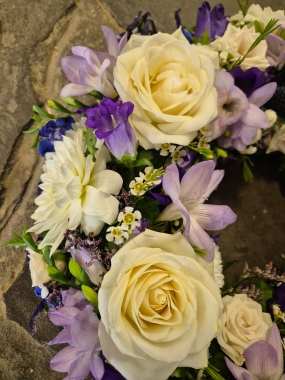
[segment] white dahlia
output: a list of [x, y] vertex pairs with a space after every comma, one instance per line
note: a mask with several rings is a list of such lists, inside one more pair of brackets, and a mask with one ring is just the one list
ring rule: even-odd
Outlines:
[[78, 122], [78, 129], [63, 137], [63, 141], [59, 141], [54, 144], [55, 152], [46, 155], [46, 161], [43, 167], [44, 172], [41, 177], [42, 183], [39, 187], [44, 191], [34, 200], [38, 207], [32, 217], [35, 221], [34, 225], [29, 231], [38, 233], [49, 231], [39, 245], [40, 249], [47, 245], [52, 245], [51, 254], [55, 251], [61, 242], [67, 229], [75, 229], [80, 225], [82, 230], [87, 234], [92, 232], [96, 235], [100, 232], [105, 223], [111, 224], [117, 218], [119, 202], [112, 194], [118, 194], [122, 186], [122, 178], [118, 173], [106, 169], [106, 163], [110, 158], [109, 154], [102, 141], [97, 141], [96, 162], [93, 162], [91, 154], [85, 157], [86, 145], [83, 139], [83, 130]]

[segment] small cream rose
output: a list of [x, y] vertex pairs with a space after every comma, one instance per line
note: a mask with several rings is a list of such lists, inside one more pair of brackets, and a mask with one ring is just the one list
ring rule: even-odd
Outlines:
[[[47, 269], [48, 265], [44, 259], [42, 254], [38, 253], [27, 247], [26, 250], [29, 254], [29, 266], [32, 282], [32, 286], [38, 286], [42, 288], [44, 284], [50, 281], [51, 279], [48, 274]], [[63, 261], [55, 261], [56, 267], [62, 272], [64, 272], [66, 265], [67, 264]]]
[[[244, 27], [241, 29], [237, 28], [231, 24], [228, 24], [226, 31], [222, 37], [216, 37], [216, 40], [211, 43], [210, 46], [213, 50], [220, 52], [220, 60], [223, 62], [228, 62], [228, 68], [230, 68], [237, 59], [244, 56], [252, 44], [260, 34], [256, 33], [254, 27], [250, 28]], [[248, 54], [240, 66], [244, 71], [252, 67], [256, 67], [264, 71], [270, 65], [266, 57], [267, 45], [266, 41], [263, 40]]]
[[268, 330], [272, 323], [270, 315], [262, 312], [261, 305], [249, 298], [244, 294], [236, 294], [232, 297], [226, 295], [223, 299], [224, 309], [221, 317], [222, 329], [222, 333], [217, 338], [222, 350], [238, 365], [242, 365], [244, 361], [243, 353], [245, 349], [258, 340], [265, 340], [267, 336]]
[[139, 380], [152, 379], [154, 375], [156, 380], [166, 380], [178, 366], [184, 367], [201, 368], [208, 366], [208, 348], [212, 339], [216, 336], [218, 331], [219, 317], [222, 307], [220, 292], [214, 278], [214, 264], [207, 262], [195, 254], [194, 250], [180, 233], [172, 235], [146, 230], [121, 248], [112, 259], [112, 266], [109, 272], [105, 274], [99, 293], [99, 308], [101, 319], [99, 330], [100, 343], [107, 360], [129, 380]]
[[132, 35], [123, 52], [118, 58], [114, 73], [114, 84], [123, 102], [130, 101], [134, 104], [134, 111], [129, 118], [140, 144], [146, 149], [154, 148], [159, 144], [169, 144], [187, 145], [196, 137], [197, 131], [214, 119], [217, 113], [216, 91], [213, 85], [214, 81], [214, 70], [217, 66], [217, 53], [201, 46], [190, 45], [179, 28], [173, 35], [158, 33], [152, 36], [144, 36]]

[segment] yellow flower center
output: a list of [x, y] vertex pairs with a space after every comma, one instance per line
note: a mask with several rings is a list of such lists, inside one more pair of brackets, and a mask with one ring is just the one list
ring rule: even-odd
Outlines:
[[135, 218], [134, 214], [130, 213], [126, 213], [123, 218], [124, 223], [130, 225], [128, 224], [132, 224], [135, 220]]

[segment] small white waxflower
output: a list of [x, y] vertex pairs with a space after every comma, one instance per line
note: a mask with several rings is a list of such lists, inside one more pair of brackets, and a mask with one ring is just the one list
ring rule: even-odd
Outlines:
[[152, 167], [147, 167], [144, 169], [144, 173], [140, 172], [139, 174], [142, 179], [148, 183], [148, 185], [157, 185], [161, 183], [161, 179], [156, 177], [154, 174], [156, 173], [159, 174], [157, 169], [155, 169]]
[[120, 227], [124, 230], [127, 231], [132, 232], [135, 228], [140, 226], [140, 222], [138, 222], [142, 217], [141, 213], [137, 210], [134, 211], [133, 207], [125, 207], [125, 212], [120, 212], [118, 216], [118, 222], [122, 222]]
[[143, 178], [140, 177], [136, 177], [135, 180], [132, 180], [129, 185], [131, 193], [136, 196], [140, 196], [144, 194], [145, 194], [145, 187]]
[[207, 143], [211, 141], [210, 137], [203, 136], [199, 141], [198, 144], [198, 148], [209, 149], [211, 148], [210, 144]]
[[209, 130], [209, 126], [208, 125], [204, 126], [204, 127], [200, 129], [200, 133], [204, 136], [209, 137], [212, 135], [212, 131]]
[[276, 112], [270, 109], [269, 109], [265, 111], [265, 113], [270, 123], [270, 127], [272, 127], [275, 123], [277, 120], [277, 116]]
[[155, 144], [155, 148], [156, 150], [160, 150], [160, 155], [163, 156], [167, 156], [172, 152], [175, 150], [175, 146], [170, 144], [171, 143], [164, 143], [162, 144]]
[[172, 164], [177, 164], [179, 165], [183, 163], [184, 161], [184, 159], [182, 157], [186, 156], [186, 150], [182, 149], [183, 147], [178, 145], [171, 155], [172, 159]]
[[114, 227], [109, 227], [106, 232], [110, 232], [106, 235], [106, 239], [110, 242], [114, 242], [114, 244], [119, 245], [129, 238], [129, 234], [125, 231], [123, 230], [121, 226], [118, 226]]
[[213, 242], [215, 252], [214, 259], [214, 278], [219, 288], [222, 288], [224, 284], [224, 276], [222, 272], [223, 271], [221, 254], [219, 250], [219, 246], [217, 245]]

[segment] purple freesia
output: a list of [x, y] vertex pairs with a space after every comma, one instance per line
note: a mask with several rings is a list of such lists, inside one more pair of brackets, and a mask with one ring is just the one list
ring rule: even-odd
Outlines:
[[117, 94], [113, 85], [113, 71], [116, 63], [116, 59], [127, 42], [127, 34], [125, 34], [119, 42], [114, 32], [110, 29], [104, 26], [101, 27], [106, 39], [108, 48], [108, 53], [103, 53], [94, 51], [86, 47], [80, 46], [76, 46], [71, 49], [74, 56], [63, 57], [61, 61], [62, 68], [65, 74], [71, 83], [67, 84], [61, 91], [61, 97], [76, 96], [83, 95], [95, 90], [100, 92], [107, 97], [112, 98], [116, 97]]
[[214, 7], [212, 11], [209, 4], [206, 0], [198, 10], [197, 21], [196, 19], [195, 37], [200, 38], [205, 32], [207, 30], [209, 31], [210, 41], [212, 42], [216, 36], [222, 36], [226, 29], [228, 22], [224, 14], [224, 8], [222, 4], [218, 4]]
[[86, 125], [95, 130], [96, 137], [100, 139], [105, 139], [105, 143], [108, 148], [115, 157], [120, 161], [124, 156], [135, 157], [137, 142], [133, 129], [128, 121], [128, 118], [133, 111], [134, 105], [130, 102], [123, 103], [119, 101], [114, 102], [109, 99], [104, 98], [99, 105], [86, 111], [87, 118]]
[[242, 152], [246, 147], [254, 142], [257, 132], [258, 128], [264, 129], [269, 128], [270, 124], [268, 119], [265, 113], [259, 108], [269, 100], [273, 95], [276, 90], [277, 84], [274, 82], [265, 85], [254, 91], [250, 97], [248, 98], [249, 102], [249, 109], [242, 115], [238, 121], [227, 127], [230, 133], [230, 136], [223, 139], [222, 147], [227, 148], [233, 146], [237, 150]]
[[214, 170], [215, 166], [214, 161], [205, 161], [192, 166], [185, 174], [180, 183], [178, 167], [173, 164], [166, 168], [166, 173], [162, 178], [163, 189], [170, 196], [172, 203], [164, 209], [157, 219], [157, 221], [170, 221], [183, 218], [185, 229], [185, 235], [188, 236], [190, 244], [206, 250], [207, 254], [206, 260], [211, 261], [214, 257], [214, 248], [213, 243], [210, 237], [204, 230], [219, 230], [224, 228], [236, 220], [236, 214], [227, 206], [203, 204], [204, 202], [221, 181], [224, 175], [224, 171], [220, 170]]
[[235, 86], [239, 88], [249, 97], [253, 92], [259, 88], [264, 85], [265, 79], [265, 72], [258, 69], [259, 68], [253, 67], [245, 71], [243, 71], [239, 66], [234, 69], [230, 71], [230, 73], [233, 77], [235, 82]]
[[281, 69], [285, 62], [285, 40], [278, 36], [273, 34], [269, 34], [265, 39], [268, 47], [267, 49], [266, 56], [268, 60], [272, 66], [277, 66]]
[[53, 357], [50, 363], [50, 367], [54, 370], [60, 372], [68, 372], [68, 375], [63, 379], [68, 380], [76, 379], [77, 380], [83, 380], [89, 375], [90, 371], [96, 380], [102, 380], [104, 373], [104, 365], [102, 360], [98, 355], [101, 349], [98, 333], [99, 320], [93, 311], [93, 307], [85, 298], [82, 292], [69, 289], [66, 294], [64, 306], [47, 314], [53, 323], [64, 328], [48, 345], [67, 343], [70, 345], [64, 348]]
[[85, 248], [82, 248], [78, 249], [71, 249], [70, 253], [71, 253], [72, 258], [83, 268], [88, 275], [92, 283], [98, 286], [102, 281], [102, 276], [105, 271], [103, 267], [97, 259], [92, 259], [91, 253], [86, 249]]
[[285, 379], [285, 374], [283, 374], [283, 349], [280, 334], [277, 325], [273, 323], [270, 333], [266, 341], [262, 340], [255, 342], [246, 349], [244, 351], [245, 362], [247, 369], [236, 365], [227, 358], [225, 358], [227, 366], [235, 378], [237, 380], [244, 380], [265, 379], [276, 380]]

